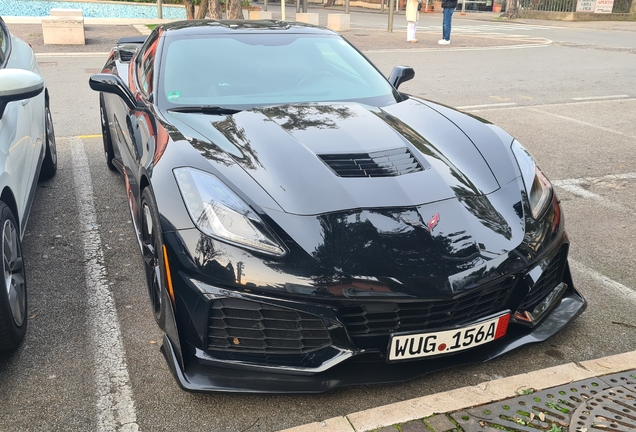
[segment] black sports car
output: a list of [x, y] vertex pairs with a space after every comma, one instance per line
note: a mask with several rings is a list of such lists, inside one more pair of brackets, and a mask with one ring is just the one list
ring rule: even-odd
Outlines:
[[158, 26], [147, 39], [122, 39], [112, 51], [101, 73], [90, 77], [90, 86], [99, 93], [106, 164], [124, 175], [132, 217], [143, 256], [154, 318], [165, 333], [162, 350], [180, 386], [193, 391], [320, 392], [346, 385], [400, 381], [449, 366], [490, 359], [521, 345], [542, 341], [555, 334], [586, 308], [586, 302], [573, 286], [567, 259], [569, 245], [558, 200], [551, 185], [522, 145], [497, 126], [438, 104], [398, 92], [398, 86], [415, 75], [411, 67], [396, 67], [388, 80], [356, 49], [336, 33], [319, 27], [276, 21], [185, 21]]

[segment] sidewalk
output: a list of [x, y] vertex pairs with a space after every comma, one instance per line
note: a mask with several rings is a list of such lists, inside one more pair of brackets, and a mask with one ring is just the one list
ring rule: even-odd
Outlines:
[[477, 432], [526, 431], [573, 432], [614, 431], [627, 432], [636, 430], [636, 351], [598, 359], [568, 364], [509, 377], [379, 407], [289, 429], [281, 432], [365, 432], [369, 431], [386, 432]]

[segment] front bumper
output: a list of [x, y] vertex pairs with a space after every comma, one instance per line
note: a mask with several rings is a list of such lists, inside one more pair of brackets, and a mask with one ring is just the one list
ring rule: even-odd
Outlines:
[[[346, 386], [400, 382], [453, 366], [487, 361], [523, 345], [541, 342], [554, 335], [586, 309], [586, 302], [574, 287], [567, 262], [569, 243], [556, 211], [534, 229], [534, 242], [521, 245], [507, 253], [460, 271], [459, 265], [444, 290], [427, 287], [427, 278], [419, 282], [422, 290], [396, 289], [399, 278], [361, 279], [342, 285], [333, 285], [308, 277], [317, 273], [294, 253], [279, 261], [268, 261], [243, 250], [210, 240], [196, 230], [164, 231], [164, 243], [167, 247], [174, 287], [174, 318], [168, 317], [162, 351], [179, 385], [186, 390], [202, 392], [283, 393], [318, 393]], [[386, 352], [390, 335], [434, 332], [461, 328], [504, 311], [512, 311], [511, 322], [505, 337], [459, 353], [388, 364]], [[292, 331], [280, 337], [280, 322], [292, 322]], [[419, 260], [413, 270], [424, 274]], [[381, 272], [369, 266], [368, 273]]]
[[574, 289], [569, 289], [546, 318], [534, 328], [511, 326], [506, 337], [457, 355], [393, 364], [388, 364], [380, 353], [367, 353], [361, 352], [351, 358], [314, 375], [290, 374], [283, 371], [222, 368], [208, 366], [193, 359], [187, 363], [183, 371], [180, 366], [171, 342], [166, 336], [161, 349], [179, 385], [186, 390], [196, 392], [286, 393], [319, 393], [346, 386], [403, 382], [433, 372], [459, 365], [483, 362], [497, 357], [523, 345], [542, 342], [558, 332], [585, 310], [587, 301]]

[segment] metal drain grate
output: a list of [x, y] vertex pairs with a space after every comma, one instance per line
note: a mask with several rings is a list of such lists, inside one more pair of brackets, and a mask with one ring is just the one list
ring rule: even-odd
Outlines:
[[571, 420], [571, 429], [576, 430], [586, 429], [590, 432], [599, 430], [614, 431], [636, 432], [636, 371], [601, 377], [601, 379], [611, 387], [597, 394], [576, 409]]
[[631, 371], [600, 377], [603, 381], [607, 383], [610, 387], [621, 386], [625, 387], [635, 393], [636, 393], [636, 369]]
[[624, 373], [580, 381], [530, 394], [453, 413], [452, 417], [465, 432], [498, 432], [504, 431], [527, 432], [550, 431], [554, 424], [564, 432], [604, 431], [636, 432], [636, 370]]

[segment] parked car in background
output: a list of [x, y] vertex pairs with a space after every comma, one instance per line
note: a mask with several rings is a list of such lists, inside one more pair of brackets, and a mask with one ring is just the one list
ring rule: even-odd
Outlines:
[[402, 381], [446, 367], [491, 359], [522, 345], [545, 341], [585, 310], [586, 302], [573, 285], [568, 264], [569, 242], [560, 205], [551, 184], [522, 145], [498, 126], [442, 105], [399, 92], [399, 85], [415, 76], [412, 67], [396, 66], [388, 79], [339, 34], [320, 27], [276, 21], [199, 21], [163, 23], [145, 39], [123, 39], [112, 50], [100, 74], [90, 77], [90, 87], [98, 92], [106, 163], [123, 174], [132, 218], [142, 254], [154, 318], [165, 334], [162, 350], [180, 386], [191, 391], [258, 392], [320, 392], [348, 385]]
[[0, 269], [2, 280], [0, 284], [0, 351], [8, 351], [17, 348], [25, 336], [27, 325], [27, 285], [21, 243], [27, 223], [29, 212], [33, 202], [38, 180], [53, 177], [57, 168], [57, 159], [55, 137], [49, 103], [49, 96], [32, 50], [28, 44], [11, 34], [4, 22], [0, 17], [0, 223], [1, 259]]

